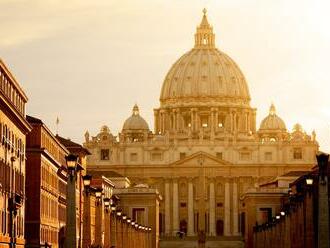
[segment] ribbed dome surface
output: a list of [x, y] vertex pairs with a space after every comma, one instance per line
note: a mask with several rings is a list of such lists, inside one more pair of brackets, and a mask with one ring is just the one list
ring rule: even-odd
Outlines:
[[205, 13], [203, 19], [195, 35], [195, 47], [177, 60], [171, 68], [165, 78], [160, 95], [160, 101], [163, 106], [182, 105], [197, 105], [202, 104], [223, 105], [240, 105], [249, 106], [250, 96], [246, 80], [243, 74], [238, 66], [229, 56], [215, 48], [215, 36], [213, 33], [213, 29], [208, 23]]
[[123, 131], [132, 130], [149, 130], [149, 127], [145, 119], [140, 116], [138, 107], [136, 104], [133, 109], [133, 113], [124, 123], [123, 127]]
[[189, 52], [183, 55], [172, 67], [168, 73], [163, 84], [160, 99], [162, 103], [169, 103], [177, 101], [215, 101], [223, 103], [233, 100], [241, 104], [249, 104], [250, 98], [248, 87], [244, 76], [239, 68], [231, 58], [222, 52], [215, 48], [213, 49], [193, 49]]
[[284, 122], [276, 113], [275, 106], [272, 104], [270, 108], [269, 114], [266, 118], [265, 117], [261, 123], [260, 128], [260, 130], [280, 130], [284, 131], [286, 130], [286, 126]]

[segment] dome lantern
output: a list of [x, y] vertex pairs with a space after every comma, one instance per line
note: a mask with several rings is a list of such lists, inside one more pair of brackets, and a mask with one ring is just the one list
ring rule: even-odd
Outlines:
[[133, 112], [132, 110], [133, 115], [139, 115], [139, 108], [137, 104], [135, 104], [133, 108]]
[[204, 48], [214, 48], [215, 46], [215, 34], [213, 33], [213, 29], [211, 25], [208, 22], [207, 17], [206, 15], [207, 11], [204, 7], [203, 12], [203, 16], [201, 24], [197, 27], [197, 30], [195, 36], [195, 48], [199, 48], [197, 49]]
[[269, 114], [270, 115], [274, 116], [275, 114], [276, 116], [276, 109], [273, 103], [272, 103], [270, 107]]

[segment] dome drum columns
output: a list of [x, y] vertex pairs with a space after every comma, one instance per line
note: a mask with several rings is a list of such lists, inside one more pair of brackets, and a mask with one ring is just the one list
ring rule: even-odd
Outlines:
[[203, 137], [215, 137], [219, 134], [225, 133], [249, 135], [254, 131], [250, 128], [254, 126], [255, 120], [254, 109], [248, 108], [242, 110], [241, 108], [220, 108], [216, 107], [204, 108], [206, 107], [198, 108], [187, 108], [156, 109], [154, 110], [155, 122], [155, 134], [165, 134], [167, 131], [173, 135], [178, 134], [183, 138], [187, 135], [197, 138], [203, 133]]

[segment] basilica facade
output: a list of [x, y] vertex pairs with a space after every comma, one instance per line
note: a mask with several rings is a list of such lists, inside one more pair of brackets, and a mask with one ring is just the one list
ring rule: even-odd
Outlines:
[[290, 132], [277, 113], [274, 104], [270, 106], [269, 113], [258, 126], [256, 122], [256, 109], [249, 104], [251, 99], [247, 82], [240, 68], [228, 55], [216, 48], [215, 34], [207, 19], [206, 10], [196, 31], [194, 47], [182, 56], [174, 63], [165, 77], [160, 95], [160, 106], [154, 109], [154, 131], [150, 130], [148, 123], [142, 116], [137, 104], [133, 107], [132, 114], [123, 124], [122, 130], [118, 135], [112, 134], [108, 126], [102, 126], [100, 132], [94, 136], [86, 132], [84, 146], [92, 153], [87, 162], [88, 170], [101, 172], [114, 171], [130, 179], [133, 184], [145, 184], [158, 189], [163, 198], [160, 205], [159, 224], [159, 232], [164, 237], [176, 235], [178, 231], [185, 232], [187, 236], [195, 236], [201, 231], [205, 231], [208, 236], [240, 236], [244, 220], [245, 206], [240, 203], [240, 196], [249, 189], [259, 185], [291, 171], [310, 170], [314, 165], [318, 146], [314, 132], [310, 135], [303, 131], [302, 125], [296, 124]]

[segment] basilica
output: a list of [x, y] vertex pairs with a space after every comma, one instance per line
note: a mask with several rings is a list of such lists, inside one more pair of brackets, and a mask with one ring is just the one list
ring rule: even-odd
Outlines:
[[158, 189], [163, 198], [159, 208], [158, 225], [160, 236], [165, 239], [183, 232], [189, 237], [194, 237], [202, 230], [210, 237], [240, 237], [244, 218], [245, 206], [240, 201], [240, 197], [250, 188], [257, 188], [262, 184], [269, 182], [280, 176], [292, 171], [310, 170], [315, 165], [315, 155], [318, 149], [315, 133], [307, 134], [299, 123], [288, 129], [272, 103], [269, 109], [269, 114], [261, 121], [260, 125], [256, 123], [256, 109], [250, 105], [251, 98], [248, 85], [243, 73], [233, 59], [216, 47], [215, 35], [204, 10], [203, 16], [194, 36], [194, 46], [173, 64], [165, 77], [160, 94], [160, 105], [154, 109], [154, 130], [150, 130], [148, 122], [143, 117], [143, 112], [137, 105], [133, 106], [132, 113], [123, 124], [120, 134], [113, 134], [108, 126], [102, 126], [99, 133], [91, 135], [86, 131], [84, 146], [93, 154], [88, 157], [87, 164], [88, 170], [104, 173], [113, 171], [126, 177], [134, 184]]

